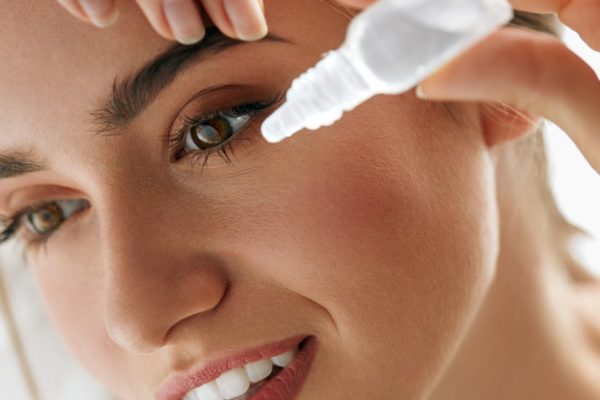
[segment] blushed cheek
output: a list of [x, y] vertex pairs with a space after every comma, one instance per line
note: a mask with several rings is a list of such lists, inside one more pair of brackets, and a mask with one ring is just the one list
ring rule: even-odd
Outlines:
[[[98, 254], [97, 242], [93, 241], [77, 241], [75, 245], [69, 246], [67, 251], [57, 251], [59, 247], [48, 247], [47, 257], [34, 267], [34, 275], [49, 317], [57, 331], [70, 351], [85, 367], [99, 381], [122, 394], [126, 394], [129, 389], [125, 383], [134, 379], [143, 379], [128, 374], [135, 371], [127, 369], [128, 361], [127, 355], [107, 335], [104, 323], [104, 312], [102, 304], [103, 294], [102, 272], [100, 266], [100, 260], [94, 258], [93, 254]], [[89, 237], [89, 235], [75, 235], [76, 238]]]
[[[356, 139], [344, 139], [333, 154], [321, 147], [319, 155], [300, 165], [287, 189], [270, 210], [271, 220], [279, 222], [264, 227], [266, 234], [275, 239], [275, 246], [285, 253], [285, 268], [271, 269], [270, 273], [281, 283], [324, 307], [334, 320], [345, 346], [354, 350], [344, 355], [348, 372], [366, 380], [362, 363], [351, 362], [359, 354], [386, 368], [389, 374], [366, 375], [391, 393], [398, 390], [397, 376], [407, 380], [405, 388], [428, 384], [445, 361], [465, 329], [491, 278], [495, 257], [495, 212], [492, 169], [481, 140], [465, 135], [454, 125], [445, 122], [431, 123], [424, 114], [422, 121], [413, 122], [414, 131], [397, 129], [396, 135], [407, 140], [390, 140], [375, 146], [359, 134], [370, 130], [363, 125], [340, 125], [337, 129], [347, 128]], [[396, 360], [419, 360], [415, 362], [400, 363]]]

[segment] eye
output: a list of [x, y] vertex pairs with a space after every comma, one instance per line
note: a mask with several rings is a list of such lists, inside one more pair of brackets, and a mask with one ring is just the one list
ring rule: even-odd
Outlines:
[[79, 199], [72, 200], [56, 200], [42, 204], [21, 212], [21, 218], [24, 222], [24, 226], [34, 238], [33, 241], [47, 238], [55, 231], [59, 229], [64, 222], [74, 214], [84, 209], [89, 207], [89, 202]]
[[248, 123], [251, 119], [250, 115], [231, 116], [227, 115], [219, 115], [204, 122], [192, 125], [186, 128], [185, 135], [185, 143], [184, 150], [191, 151], [205, 150], [217, 146], [229, 138]]
[[65, 221], [80, 211], [90, 207], [89, 201], [81, 199], [75, 199], [73, 200], [58, 200], [48, 201], [35, 205], [25, 207], [10, 217], [0, 217], [0, 225], [2, 226], [0, 234], [0, 243], [4, 243], [17, 235], [20, 227], [24, 225], [25, 233], [23, 239], [27, 246], [40, 244], [46, 241], [54, 232], [60, 228]]
[[255, 120], [265, 111], [283, 100], [284, 96], [280, 93], [266, 101], [248, 103], [192, 117], [183, 116], [182, 126], [173, 136], [169, 135], [166, 139], [168, 144], [171, 161], [176, 162], [190, 155], [191, 164], [202, 162], [202, 171], [213, 154], [217, 154], [228, 163], [232, 162], [228, 150], [234, 155], [234, 148], [238, 141], [244, 139], [249, 141], [253, 139], [251, 134], [259, 131], [253, 128]]
[[65, 218], [62, 210], [57, 203], [50, 203], [44, 207], [29, 213], [25, 215], [26, 227], [35, 234], [45, 235], [58, 228]]

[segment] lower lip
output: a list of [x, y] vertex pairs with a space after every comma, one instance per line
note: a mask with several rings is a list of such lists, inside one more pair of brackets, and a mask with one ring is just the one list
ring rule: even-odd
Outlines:
[[271, 379], [259, 387], [255, 393], [253, 393], [249, 400], [295, 400], [304, 383], [315, 356], [318, 349], [318, 342], [316, 337], [310, 335], [304, 342], [292, 362]]

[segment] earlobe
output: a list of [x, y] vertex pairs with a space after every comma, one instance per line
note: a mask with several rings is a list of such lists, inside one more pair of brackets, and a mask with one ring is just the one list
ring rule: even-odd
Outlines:
[[480, 103], [479, 108], [482, 128], [486, 144], [490, 148], [503, 143], [524, 138], [537, 130], [542, 120], [543, 119], [528, 112], [519, 110], [509, 105], [495, 102], [496, 103]]

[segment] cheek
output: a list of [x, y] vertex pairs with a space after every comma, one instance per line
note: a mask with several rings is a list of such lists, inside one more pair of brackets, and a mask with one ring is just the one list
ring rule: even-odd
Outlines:
[[[454, 348], [480, 302], [493, 273], [497, 249], [496, 224], [492, 168], [481, 136], [464, 132], [447, 116], [407, 103], [402, 121], [392, 120], [379, 110], [391, 110], [391, 100], [383, 99], [362, 108], [332, 127], [305, 138], [308, 148], [303, 159], [288, 158], [276, 180], [283, 183], [277, 192], [265, 187], [261, 194], [264, 204], [254, 203], [252, 215], [258, 222], [251, 248], [268, 250], [264, 263], [267, 273], [292, 290], [321, 305], [331, 316], [341, 337], [346, 373], [370, 388], [379, 386], [382, 394], [398, 393], [398, 385], [415, 391], [400, 394], [408, 396], [419, 392], [433, 380]], [[375, 372], [365, 373], [367, 363], [378, 366]], [[398, 376], [407, 381], [399, 384]]]
[[[45, 262], [32, 261], [36, 283], [39, 288], [48, 315], [57, 331], [70, 351], [86, 368], [91, 374], [108, 387], [113, 388], [120, 388], [119, 393], [128, 393], [129, 387], [123, 383], [134, 381], [143, 382], [143, 374], [138, 374], [144, 370], [131, 364], [130, 358], [112, 340], [107, 334], [104, 322], [103, 297], [103, 278], [99, 259], [92, 255], [98, 253], [97, 239], [90, 234], [90, 227], [82, 227], [63, 240], [68, 242], [76, 240], [77, 246], [67, 246], [57, 242], [49, 246], [47, 253], [42, 252]], [[59, 247], [68, 247], [68, 251], [60, 251]], [[117, 364], [119, 376], [114, 375]], [[131, 395], [127, 398], [135, 398]]]

